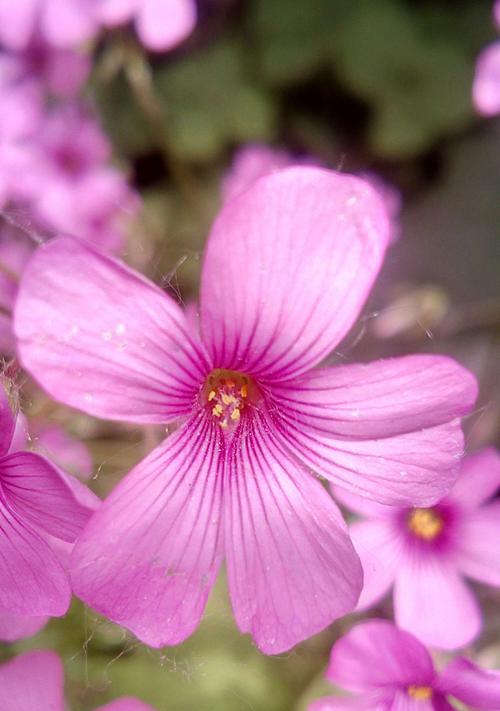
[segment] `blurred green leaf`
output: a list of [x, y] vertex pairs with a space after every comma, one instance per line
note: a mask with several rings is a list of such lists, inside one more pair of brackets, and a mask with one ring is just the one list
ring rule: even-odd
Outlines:
[[166, 130], [173, 149], [179, 156], [190, 160], [207, 161], [214, 159], [229, 143], [257, 140], [267, 141], [273, 137], [275, 123], [275, 108], [269, 95], [263, 90], [253, 85], [245, 73], [242, 52], [236, 43], [228, 41], [193, 54], [169, 66], [160, 67], [155, 74], [155, 84], [158, 97], [164, 107], [166, 118]]
[[426, 150], [441, 136], [465, 128], [473, 115], [470, 94], [474, 64], [463, 48], [451, 38], [424, 32], [419, 13], [391, 0], [376, 2], [360, 2], [345, 19], [334, 53], [334, 69], [340, 80], [372, 107], [374, 114], [368, 137], [371, 149], [376, 153], [387, 158], [410, 156]]

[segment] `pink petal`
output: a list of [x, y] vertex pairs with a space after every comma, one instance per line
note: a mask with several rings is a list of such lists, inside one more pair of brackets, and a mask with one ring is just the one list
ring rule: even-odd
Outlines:
[[55, 47], [62, 48], [70, 48], [89, 40], [98, 32], [98, 25], [92, 11], [91, 4], [80, 0], [44, 0], [41, 21], [41, 30], [46, 40]]
[[484, 116], [491, 117], [500, 113], [500, 41], [496, 41], [483, 49], [477, 59], [476, 70], [473, 85], [473, 99], [476, 110]]
[[439, 686], [443, 693], [450, 694], [457, 699], [475, 709], [486, 709], [492, 711], [497, 711], [500, 707], [500, 671], [483, 670], [466, 658], [458, 658], [451, 662], [440, 675]]
[[487, 584], [500, 587], [500, 500], [485, 506], [471, 513], [461, 522], [459, 535], [457, 539], [458, 550], [456, 554], [457, 565], [465, 575]]
[[438, 709], [435, 705], [435, 699], [433, 698], [429, 700], [422, 700], [413, 698], [405, 691], [398, 691], [395, 695], [392, 703], [389, 707], [389, 711], [438, 711]]
[[0, 641], [7, 642], [12, 642], [31, 637], [40, 631], [48, 623], [48, 617], [43, 617], [21, 616], [6, 614], [0, 614]]
[[357, 495], [339, 486], [330, 486], [335, 500], [350, 511], [355, 513], [363, 517], [382, 519], [392, 518], [394, 514], [394, 507], [388, 505], [380, 504], [363, 496]]
[[93, 512], [88, 508], [80, 504], [66, 480], [50, 462], [43, 457], [33, 452], [17, 452], [4, 457], [0, 462], [0, 480], [4, 497], [13, 512], [36, 529], [68, 542], [73, 542], [82, 530]]
[[144, 45], [149, 49], [155, 51], [163, 51], [173, 48], [190, 35], [195, 26], [197, 17], [195, 0], [143, 0], [141, 8], [137, 16], [136, 23], [138, 35]]
[[478, 634], [481, 628], [481, 613], [475, 597], [452, 565], [444, 556], [430, 555], [409, 555], [400, 564], [394, 587], [394, 598], [395, 618], [398, 625], [414, 634], [427, 645], [442, 649], [455, 649], [470, 643]]
[[383, 521], [363, 521], [353, 523], [349, 530], [354, 547], [360, 558], [364, 574], [363, 589], [356, 609], [361, 610], [367, 609], [384, 597], [394, 583], [399, 563], [403, 554], [403, 543], [390, 523]]
[[141, 0], [100, 0], [97, 5], [96, 12], [101, 22], [110, 27], [122, 24], [131, 20], [141, 3]]
[[230, 453], [227, 475], [225, 537], [229, 591], [237, 623], [242, 632], [250, 632], [260, 650], [268, 654], [280, 653], [323, 629], [337, 618], [353, 610], [361, 590], [362, 580], [361, 568], [339, 511], [320, 483], [298, 467], [268, 432], [267, 423], [256, 417]]
[[144, 642], [154, 647], [177, 644], [190, 635], [199, 622], [219, 566], [221, 545], [219, 532], [222, 486], [220, 463], [222, 429], [202, 415], [197, 415], [140, 463], [116, 488], [93, 517], [73, 550], [71, 574], [75, 593], [91, 606], [112, 620], [129, 628]]
[[52, 425], [35, 430], [32, 440], [35, 448], [39, 453], [46, 456], [57, 464], [58, 466], [85, 481], [91, 477], [93, 470], [93, 464], [92, 457], [89, 450], [83, 442], [71, 436], [60, 427], [56, 425]]
[[467, 414], [472, 408], [477, 396], [477, 382], [472, 374], [449, 357], [428, 355], [411, 355], [404, 357], [359, 364], [320, 369], [310, 373], [300, 380], [273, 386], [273, 395], [280, 409], [286, 410], [286, 416], [321, 433], [366, 439], [385, 438], [439, 425]]
[[381, 200], [367, 183], [355, 177], [310, 167], [295, 167], [276, 172], [257, 181], [246, 191], [225, 203], [214, 225], [206, 248], [201, 289], [201, 324], [203, 336], [217, 366], [244, 371], [264, 379], [285, 380], [305, 372], [323, 358], [338, 344], [357, 318], [379, 269], [388, 240], [388, 224]]
[[385, 689], [405, 687], [411, 685], [428, 685], [432, 683], [434, 675], [433, 665], [429, 654], [425, 648], [416, 638], [404, 631], [397, 628], [389, 622], [381, 620], [372, 620], [358, 624], [336, 643], [332, 650], [327, 676], [329, 680], [343, 688], [356, 692], [371, 691], [381, 687]]
[[330, 696], [317, 700], [308, 706], [307, 711], [387, 711], [391, 707], [387, 703], [383, 703], [375, 705], [372, 701], [359, 697], [354, 698], [348, 697]]
[[14, 5], [12, 0], [0, 0], [0, 44], [4, 45], [8, 50], [19, 51], [25, 49], [29, 43], [33, 35], [35, 25], [36, 17], [40, 4], [39, 0], [16, 0]]
[[24, 451], [27, 447], [29, 437], [27, 420], [23, 413], [19, 411], [16, 418], [14, 431], [8, 452], [11, 453], [20, 451]]
[[456, 479], [460, 459], [463, 449], [463, 436], [459, 421], [412, 433], [376, 440], [357, 440], [352, 441], [319, 435], [315, 432], [302, 427], [288, 419], [277, 423], [282, 437], [306, 465], [339, 486], [357, 495], [369, 498], [383, 504], [402, 506], [426, 506], [434, 504], [448, 492]]
[[100, 254], [77, 240], [63, 238], [51, 241], [38, 249], [24, 273], [16, 308], [15, 323], [21, 357], [25, 366], [52, 396], [65, 403], [100, 417], [137, 422], [164, 422], [190, 412], [208, 368], [187, 329], [182, 311], [169, 297], [148, 281], [119, 262]]
[[225, 201], [234, 197], [248, 188], [254, 181], [275, 171], [289, 166], [292, 162], [292, 157], [286, 152], [271, 147], [265, 144], [253, 143], [239, 148], [234, 155], [232, 164], [222, 180], [222, 196]]
[[63, 696], [64, 674], [62, 665], [58, 657], [52, 652], [44, 650], [27, 652], [0, 666], [0, 711], [40, 711], [42, 701], [44, 711], [64, 711], [65, 705]]
[[462, 459], [460, 474], [455, 485], [450, 493], [449, 498], [459, 503], [462, 508], [475, 508], [494, 496], [500, 486], [500, 453], [492, 447], [490, 447]]
[[98, 707], [95, 711], [156, 711], [153, 707], [140, 701], [137, 699], [130, 697], [118, 699], [103, 706]]
[[44, 615], [61, 616], [67, 611], [70, 601], [71, 593], [66, 574], [46, 542], [5, 505], [0, 497], [0, 579], [3, 583], [0, 587], [0, 614], [10, 613], [21, 616], [31, 615], [36, 616]]
[[0, 381], [0, 457], [6, 453], [9, 449], [15, 432], [16, 419], [13, 414], [11, 404], [3, 382]]

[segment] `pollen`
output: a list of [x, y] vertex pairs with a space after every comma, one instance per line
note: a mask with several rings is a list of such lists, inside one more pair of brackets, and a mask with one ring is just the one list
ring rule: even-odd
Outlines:
[[432, 699], [433, 692], [431, 687], [423, 686], [419, 686], [413, 685], [408, 687], [408, 696], [416, 700], [425, 701]]
[[442, 517], [435, 509], [429, 508], [415, 508], [408, 516], [407, 524], [410, 531], [418, 538], [428, 541], [434, 540], [442, 531], [444, 523]]
[[215, 369], [208, 377], [202, 393], [202, 397], [207, 405], [210, 404], [210, 412], [222, 429], [226, 431], [233, 431], [239, 425], [243, 413], [258, 401], [260, 397], [258, 388], [250, 377], [242, 373], [221, 369]]

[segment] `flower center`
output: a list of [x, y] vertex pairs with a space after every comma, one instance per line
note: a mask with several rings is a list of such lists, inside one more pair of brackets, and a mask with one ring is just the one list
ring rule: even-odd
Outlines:
[[410, 685], [407, 690], [408, 696], [416, 700], [426, 701], [432, 698], [433, 693], [432, 688], [425, 686], [420, 686]]
[[442, 517], [435, 509], [429, 508], [416, 508], [408, 515], [407, 523], [409, 530], [417, 537], [429, 541], [433, 540], [442, 532], [444, 523]]
[[256, 385], [250, 377], [242, 373], [223, 369], [215, 369], [208, 377], [205, 384], [203, 395], [205, 401], [209, 407], [213, 417], [223, 430], [234, 430], [240, 422], [243, 410], [258, 399], [258, 391]]

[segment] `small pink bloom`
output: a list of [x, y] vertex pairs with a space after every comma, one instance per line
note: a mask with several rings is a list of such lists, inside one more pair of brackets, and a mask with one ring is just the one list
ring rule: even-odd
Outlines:
[[493, 11], [494, 21], [498, 29], [500, 29], [500, 0], [496, 0]]
[[463, 459], [460, 475], [452, 491], [435, 506], [426, 508], [388, 508], [339, 491], [339, 498], [348, 507], [366, 516], [365, 520], [352, 524], [349, 530], [364, 567], [364, 587], [358, 607], [368, 608], [394, 587], [395, 618], [399, 626], [410, 631], [428, 645], [448, 649], [460, 648], [472, 641], [481, 630], [481, 614], [475, 597], [462, 578], [469, 577], [484, 583], [500, 587], [500, 501], [491, 500], [500, 485], [500, 455], [492, 448]]
[[[64, 698], [64, 671], [63, 666], [58, 656], [49, 650], [38, 650], [24, 653], [10, 661], [0, 666], [0, 711], [63, 711], [67, 709]], [[155, 711], [152, 707], [136, 699], [129, 697], [125, 697], [100, 707], [95, 711]]]
[[33, 452], [11, 450], [16, 425], [5, 390], [1, 385], [0, 390], [0, 556], [0, 606], [1, 636], [8, 639], [18, 635], [25, 636], [43, 622], [39, 618], [45, 616], [61, 616], [67, 611], [71, 596], [71, 589], [67, 575], [60, 561], [60, 548], [73, 543], [99, 501], [86, 488], [53, 466], [47, 459]]
[[333, 646], [326, 676], [331, 682], [354, 695], [347, 697], [334, 696], [320, 699], [309, 706], [309, 711], [348, 711], [357, 709], [364, 711], [453, 711], [452, 700], [463, 702], [470, 709], [497, 711], [500, 707], [500, 672], [481, 669], [465, 658], [458, 658], [447, 665], [441, 673], [437, 671], [426, 648], [410, 634], [397, 628], [388, 621], [372, 620], [358, 624]]
[[170, 297], [131, 269], [75, 240], [57, 239], [39, 248], [24, 273], [16, 308], [15, 326], [22, 363], [54, 398], [99, 417], [142, 423], [178, 423], [178, 430], [126, 476], [91, 520], [73, 553], [72, 578], [77, 594], [102, 613], [133, 630], [139, 638], [153, 646], [179, 643], [195, 629], [225, 553], [233, 609], [241, 631], [251, 632], [262, 651], [277, 654], [318, 631], [355, 607], [361, 587], [361, 570], [339, 510], [311, 470], [366, 497], [394, 505], [433, 505], [455, 482], [463, 438], [458, 418], [470, 410], [477, 394], [474, 377], [450, 359], [438, 356], [412, 356], [369, 364], [315, 368], [337, 346], [357, 318], [380, 267], [388, 241], [388, 224], [381, 200], [365, 180], [324, 170], [291, 167], [256, 181], [249, 189], [226, 203], [213, 226], [206, 250], [202, 276], [199, 331]]
[[472, 92], [474, 104], [477, 111], [484, 116], [489, 117], [497, 115], [500, 111], [500, 41], [496, 41], [483, 49], [477, 60]]
[[153, 51], [166, 51], [176, 46], [189, 36], [193, 30], [196, 23], [197, 15], [195, 0], [99, 0], [96, 9], [97, 15], [104, 26], [111, 27], [134, 21], [136, 30], [140, 40], [147, 48]]

